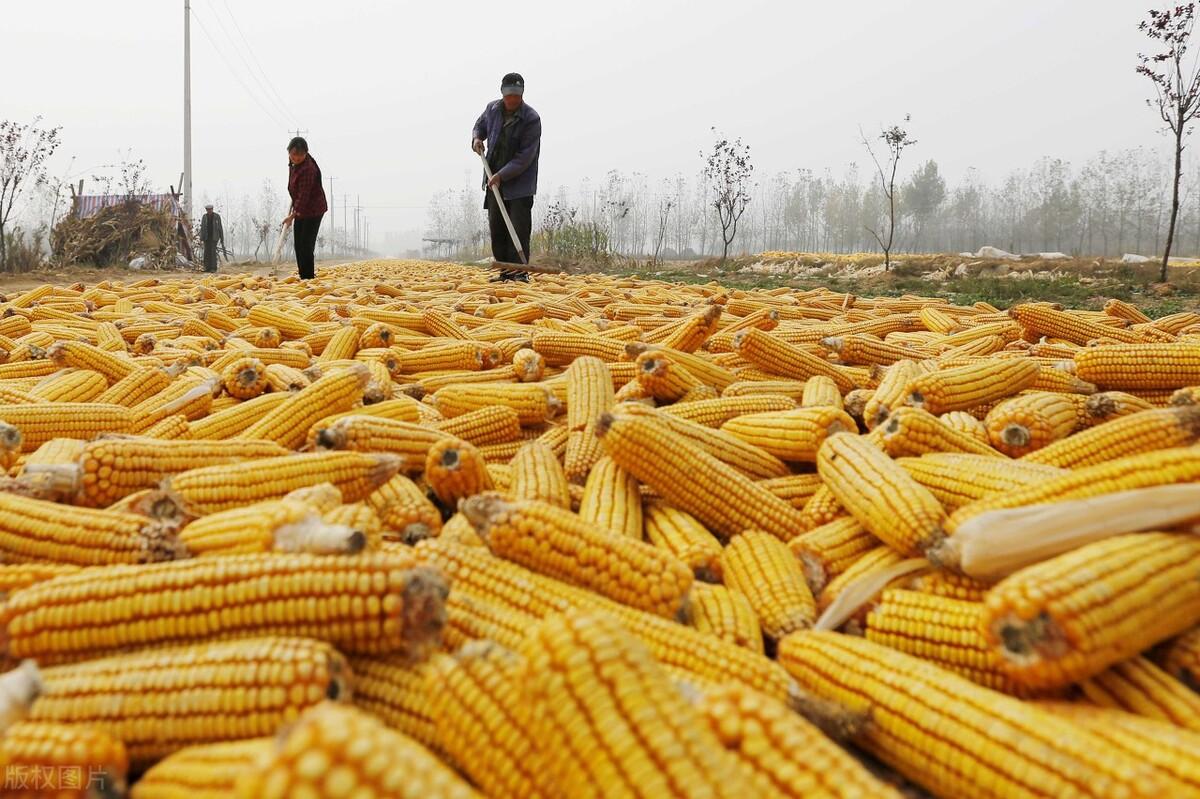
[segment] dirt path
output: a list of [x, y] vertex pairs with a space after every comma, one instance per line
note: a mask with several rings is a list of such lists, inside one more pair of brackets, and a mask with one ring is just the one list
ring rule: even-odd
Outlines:
[[[116, 267], [104, 268], [73, 266], [60, 269], [42, 270], [17, 274], [0, 274], [0, 292], [22, 291], [47, 283], [59, 285], [69, 285], [77, 282], [90, 285], [106, 280], [116, 280], [128, 282], [151, 278], [166, 280], [203, 276], [201, 271], [188, 269], [168, 270], [134, 270]], [[295, 273], [295, 263], [285, 262], [273, 265], [267, 263], [250, 261], [221, 265], [217, 274], [271, 275], [273, 270], [280, 278]], [[328, 259], [317, 262], [317, 266], [330, 266], [346, 263], [346, 259]]]

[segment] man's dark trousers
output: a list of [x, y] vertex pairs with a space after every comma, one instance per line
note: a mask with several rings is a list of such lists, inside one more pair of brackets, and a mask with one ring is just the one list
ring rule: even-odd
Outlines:
[[[507, 263], [521, 263], [520, 257], [495, 200], [494, 194], [490, 192], [487, 196], [487, 206], [493, 257], [497, 261]], [[532, 225], [532, 212], [534, 196], [505, 200], [505, 205], [522, 247], [527, 257], [530, 251], [530, 240]], [[510, 271], [503, 271], [500, 277], [514, 277], [521, 273]]]
[[300, 279], [311, 279], [315, 277], [315, 248], [322, 217], [318, 216], [313, 218], [295, 219], [293, 223], [294, 245]]

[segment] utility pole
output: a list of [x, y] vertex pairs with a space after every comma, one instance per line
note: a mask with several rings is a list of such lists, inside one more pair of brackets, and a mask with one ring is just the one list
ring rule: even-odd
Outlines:
[[185, 216], [190, 220], [192, 207], [192, 152], [191, 129], [191, 91], [190, 68], [190, 0], [184, 0], [184, 156], [183, 209]]
[[330, 191], [329, 195], [330, 207], [330, 230], [331, 254], [336, 254], [336, 221], [335, 200], [336, 196], [334, 192], [334, 177], [330, 176]]
[[343, 234], [347, 239], [347, 243], [349, 246], [349, 227], [347, 221], [347, 216], [348, 198], [345, 193], [343, 196]]

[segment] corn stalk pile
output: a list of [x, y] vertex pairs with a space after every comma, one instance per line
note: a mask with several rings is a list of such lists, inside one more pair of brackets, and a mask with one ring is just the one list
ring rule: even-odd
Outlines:
[[168, 211], [135, 202], [122, 205], [107, 206], [87, 218], [68, 216], [56, 224], [51, 234], [52, 254], [60, 265], [87, 264], [98, 266], [125, 265], [134, 257], [146, 256], [149, 268], [170, 269], [177, 268], [176, 259], [177, 247], [176, 218]]
[[1089, 313], [1031, 301], [1006, 309], [919, 297], [867, 298], [820, 289], [741, 290], [597, 275], [531, 275], [530, 283], [489, 283], [486, 270], [428, 262], [372, 261], [322, 269], [314, 281], [234, 275], [45, 286], [0, 298], [0, 746], [6, 796], [261, 797], [887, 797], [1200, 797], [1200, 312], [1150, 318], [1121, 300]]

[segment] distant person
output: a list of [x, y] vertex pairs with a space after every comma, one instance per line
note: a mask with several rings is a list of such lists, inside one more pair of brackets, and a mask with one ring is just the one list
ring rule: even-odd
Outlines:
[[213, 204], [207, 204], [200, 225], [200, 240], [203, 246], [203, 271], [211, 273], [217, 272], [218, 266], [218, 248], [224, 248], [222, 221], [220, 215], [214, 212]]
[[322, 218], [328, 209], [320, 168], [309, 153], [306, 139], [296, 136], [287, 145], [289, 164], [288, 190], [292, 201], [291, 211], [283, 224], [293, 223], [294, 246], [300, 278], [305, 280], [315, 278], [315, 247]]
[[[540, 117], [534, 109], [523, 101], [525, 84], [521, 74], [509, 73], [504, 76], [501, 83], [502, 98], [489, 103], [474, 125], [471, 147], [476, 153], [483, 154], [486, 148], [488, 164], [493, 173], [493, 179], [485, 184], [485, 207], [488, 211], [490, 236], [493, 256], [496, 261], [506, 263], [520, 263], [520, 258], [490, 187], [499, 186], [504, 203], [526, 256], [530, 253], [530, 238], [532, 226], [532, 210], [537, 187], [538, 164], [542, 127]], [[529, 280], [526, 273], [507, 270], [501, 272], [499, 280]]]

